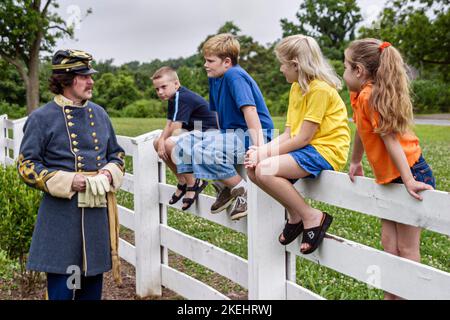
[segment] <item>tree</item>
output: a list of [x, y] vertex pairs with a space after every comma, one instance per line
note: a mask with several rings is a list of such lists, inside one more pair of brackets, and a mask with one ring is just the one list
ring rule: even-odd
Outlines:
[[317, 40], [324, 53], [329, 59], [342, 60], [344, 49], [347, 43], [355, 38], [356, 26], [362, 19], [359, 8], [355, 0], [307, 0], [300, 5], [299, 10], [296, 15], [299, 25], [284, 19], [280, 20], [283, 32], [283, 37], [296, 34], [302, 34], [313, 37]]
[[360, 28], [361, 37], [372, 37], [393, 43], [402, 53], [405, 57], [408, 63], [418, 68], [423, 73], [430, 72], [433, 74], [440, 74], [444, 80], [448, 81], [450, 77], [450, 8], [448, 0], [409, 0], [407, 1], [391, 0], [386, 6], [380, 14], [379, 20], [374, 22], [370, 28]]
[[20, 77], [16, 69], [5, 61], [0, 59], [0, 101], [4, 101], [10, 104], [23, 105], [26, 103], [25, 96], [25, 89], [21, 83]]
[[133, 102], [142, 98], [142, 95], [137, 88], [132, 75], [122, 71], [116, 74], [108, 73], [102, 74], [95, 84], [93, 97], [95, 102], [108, 110], [113, 109], [120, 110]]
[[[68, 26], [62, 18], [57, 14], [52, 12], [51, 8], [59, 8], [55, 0], [47, 0], [43, 2], [40, 0], [4, 0], [0, 2], [0, 57], [12, 65], [16, 68], [24, 84], [26, 91], [26, 96], [27, 112], [29, 113], [39, 106], [39, 55], [41, 51], [46, 52], [50, 52], [58, 39], [64, 36], [68, 36], [73, 37], [73, 28]], [[88, 9], [88, 14], [92, 11]]]

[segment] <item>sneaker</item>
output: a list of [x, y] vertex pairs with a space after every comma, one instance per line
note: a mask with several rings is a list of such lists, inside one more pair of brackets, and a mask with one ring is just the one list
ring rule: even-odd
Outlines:
[[243, 192], [245, 193], [236, 197], [236, 200], [233, 205], [230, 212], [230, 218], [233, 220], [238, 220], [243, 217], [247, 216], [247, 192]]
[[211, 207], [211, 213], [215, 214], [219, 213], [229, 207], [232, 203], [234, 199], [235, 198], [231, 195], [230, 188], [226, 187], [221, 188], [214, 183], [212, 184], [215, 189], [217, 194], [216, 196], [216, 200]]
[[231, 189], [231, 196], [232, 194], [233, 198], [235, 198], [239, 196], [244, 196], [242, 195], [246, 194], [246, 189], [243, 187], [238, 187], [240, 188], [235, 188]]

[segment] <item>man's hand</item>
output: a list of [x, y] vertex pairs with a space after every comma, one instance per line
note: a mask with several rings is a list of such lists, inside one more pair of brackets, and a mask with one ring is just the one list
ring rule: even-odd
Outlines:
[[86, 179], [84, 175], [80, 174], [76, 174], [72, 182], [72, 190], [77, 192], [81, 192], [85, 191], [86, 187]]
[[102, 174], [105, 175], [108, 179], [110, 185], [112, 182], [112, 177], [111, 173], [107, 170], [105, 169], [101, 169], [100, 171], [99, 169], [99, 174]]

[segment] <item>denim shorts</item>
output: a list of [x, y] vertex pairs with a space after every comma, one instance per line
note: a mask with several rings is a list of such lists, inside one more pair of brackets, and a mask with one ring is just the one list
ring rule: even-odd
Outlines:
[[178, 173], [193, 173], [196, 178], [216, 180], [223, 180], [237, 175], [236, 166], [243, 163], [246, 150], [245, 147], [244, 136], [233, 132], [229, 132], [223, 133], [218, 130], [209, 130], [205, 132], [196, 132], [182, 137], [178, 140], [174, 149], [174, 158]]
[[[416, 181], [422, 182], [427, 184], [435, 188], [436, 181], [432, 171], [428, 164], [425, 160], [422, 155], [421, 155], [418, 160], [410, 169], [413, 176]], [[391, 183], [403, 183], [401, 177], [399, 177], [391, 181]]]
[[[334, 170], [333, 168], [315, 148], [311, 145], [308, 145], [300, 149], [290, 152], [289, 153], [301, 168], [311, 174], [306, 178], [315, 178], [324, 170]], [[289, 179], [295, 184], [296, 179]]]

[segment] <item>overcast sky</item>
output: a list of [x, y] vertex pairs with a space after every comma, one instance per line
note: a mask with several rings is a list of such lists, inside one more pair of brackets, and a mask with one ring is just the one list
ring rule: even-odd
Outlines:
[[[283, 17], [295, 22], [295, 15], [302, 1], [298, 0], [130, 0], [126, 1], [112, 0], [60, 0], [59, 15], [69, 23], [75, 23], [75, 40], [59, 40], [57, 48], [72, 48], [85, 50], [93, 54], [95, 60], [102, 60], [113, 58], [116, 65], [135, 60], [148, 62], [156, 58], [163, 60], [170, 58], [186, 57], [195, 53], [197, 47], [209, 34], [213, 34], [227, 21], [232, 21], [241, 29], [243, 34], [250, 35], [257, 41], [263, 44], [269, 43], [281, 38], [282, 32], [279, 21]], [[374, 19], [382, 8], [385, 0], [357, 0], [366, 22]], [[93, 13], [79, 22], [79, 17], [83, 16], [88, 8], [92, 8]]]

